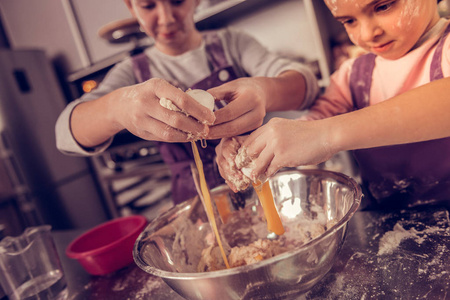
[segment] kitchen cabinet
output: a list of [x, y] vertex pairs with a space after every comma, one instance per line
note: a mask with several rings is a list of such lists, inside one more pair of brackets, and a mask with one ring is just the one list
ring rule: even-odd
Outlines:
[[99, 0], [79, 0], [71, 1], [65, 0], [70, 2], [73, 9], [73, 14], [77, 21], [79, 26], [79, 30], [84, 40], [85, 47], [90, 59], [90, 65], [95, 64], [119, 53], [131, 51], [134, 45], [128, 44], [111, 44], [98, 36], [98, 30], [103, 26], [114, 21], [132, 17], [123, 0], [115, 0], [111, 1]]
[[55, 62], [62, 65], [62, 67], [67, 74], [86, 68], [112, 55], [129, 49], [130, 45], [111, 45], [97, 36], [97, 32], [100, 27], [111, 21], [124, 18], [129, 18], [130, 14], [122, 0], [106, 1], [100, 0], [63, 0], [59, 1], [49, 0], [30, 1], [20, 0], [0, 0], [0, 10], [2, 23], [11, 46], [15, 49], [24, 48], [39, 48], [45, 50], [48, 56]]
[[[12, 48], [41, 48], [46, 51], [51, 60], [58, 63], [67, 75], [82, 72], [89, 68], [98, 69], [98, 64], [112, 64], [123, 58], [134, 45], [126, 44], [110, 44], [96, 35], [99, 28], [107, 23], [131, 17], [129, 12], [122, 0], [108, 1], [107, 6], [103, 0], [64, 0], [60, 1], [44, 0], [36, 1], [12, 0], [0, 0], [0, 10], [2, 22]], [[202, 0], [195, 17], [199, 28], [204, 29], [225, 26], [235, 26], [251, 33], [269, 49], [292, 58], [304, 60], [317, 68], [320, 74], [322, 87], [327, 85], [330, 71], [330, 59], [328, 41], [330, 30], [334, 26], [328, 26], [331, 18], [322, 1], [310, 0]]]
[[197, 26], [201, 29], [216, 28], [224, 26], [231, 26], [239, 28], [251, 34], [270, 50], [287, 57], [305, 62], [315, 70], [320, 80], [320, 86], [328, 86], [332, 62], [329, 41], [332, 36], [338, 33], [341, 26], [334, 19], [323, 2], [315, 0], [283, 0], [279, 1], [261, 0], [226, 0], [199, 11], [196, 15]]
[[61, 61], [65, 66], [67, 71], [71, 71], [81, 67], [84, 65], [82, 57], [79, 54], [79, 50], [76, 43], [77, 39], [72, 35], [70, 25], [66, 18], [64, 6], [64, 1], [44, 0], [35, 1], [1, 0], [0, 5], [1, 20], [11, 48], [42, 48], [53, 61]]

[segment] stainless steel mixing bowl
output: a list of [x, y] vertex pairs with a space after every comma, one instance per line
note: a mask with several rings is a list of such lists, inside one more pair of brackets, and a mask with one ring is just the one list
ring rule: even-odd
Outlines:
[[[221, 270], [198, 273], [196, 269], [202, 249], [206, 248], [211, 236], [211, 229], [207, 221], [206, 213], [197, 197], [174, 207], [150, 223], [136, 241], [133, 253], [136, 264], [144, 271], [162, 278], [169, 286], [186, 299], [290, 299], [308, 290], [321, 279], [331, 268], [344, 241], [347, 224], [359, 206], [362, 195], [360, 187], [354, 180], [342, 174], [323, 170], [283, 170], [269, 180], [275, 201], [287, 233], [292, 234], [291, 224], [298, 221], [306, 226], [320, 218], [327, 224], [327, 230], [315, 238], [296, 248], [254, 264]], [[236, 242], [230, 240], [238, 238], [239, 227], [257, 226], [256, 222], [265, 222], [255, 193], [251, 191], [245, 195], [245, 208], [233, 209], [231, 214], [239, 221], [223, 223], [218, 216], [217, 223], [230, 245]], [[241, 203], [225, 185], [211, 190], [212, 198], [226, 194], [230, 203]], [[249, 242], [262, 238], [275, 238], [269, 232], [260, 230], [257, 234], [253, 232]]]

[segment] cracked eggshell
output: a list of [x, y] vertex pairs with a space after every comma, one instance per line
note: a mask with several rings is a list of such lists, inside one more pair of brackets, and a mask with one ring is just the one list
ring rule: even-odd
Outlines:
[[173, 111], [181, 111], [172, 101], [166, 98], [160, 98], [160, 100], [159, 102], [162, 107], [163, 105], [163, 107]]
[[214, 97], [209, 93], [203, 90], [199, 89], [194, 89], [192, 90], [188, 90], [186, 93], [193, 98], [199, 103], [208, 108], [212, 111], [214, 110], [215, 102]]

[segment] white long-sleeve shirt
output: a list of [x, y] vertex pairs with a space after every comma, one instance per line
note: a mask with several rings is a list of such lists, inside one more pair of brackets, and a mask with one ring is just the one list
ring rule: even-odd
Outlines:
[[[304, 102], [300, 109], [306, 109], [314, 102], [319, 90], [316, 77], [311, 70], [302, 63], [283, 58], [267, 50], [255, 39], [244, 32], [228, 28], [217, 31], [222, 42], [228, 62], [235, 68], [238, 77], [255, 76], [275, 77], [285, 71], [292, 70], [300, 72], [305, 77], [307, 89]], [[97, 89], [70, 103], [61, 114], [56, 125], [56, 137], [58, 149], [64, 153], [76, 155], [93, 155], [104, 151], [110, 144], [112, 139], [103, 144], [91, 149], [85, 149], [78, 144], [71, 133], [70, 124], [70, 117], [74, 107], [82, 102], [96, 99], [122, 87], [133, 85], [137, 83], [133, 71], [131, 58], [126, 58], [113, 67], [108, 73]], [[198, 48], [177, 56], [170, 56], [161, 52], [155, 47], [147, 48], [145, 52], [149, 59], [151, 73], [153, 78], [162, 78], [183, 89], [189, 87], [210, 75], [211, 73], [205, 49], [205, 42]]]

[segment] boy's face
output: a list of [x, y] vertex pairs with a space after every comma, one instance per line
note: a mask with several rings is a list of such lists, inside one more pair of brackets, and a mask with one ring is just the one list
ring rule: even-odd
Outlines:
[[403, 56], [413, 48], [422, 35], [438, 22], [439, 17], [436, 0], [325, 0], [326, 4], [336, 19], [343, 24], [352, 42], [366, 50], [385, 58], [394, 60]]
[[156, 47], [163, 52], [170, 55], [175, 55], [183, 53], [188, 50], [191, 43], [191, 39], [195, 30], [195, 24], [193, 19], [194, 11], [200, 0], [124, 0], [133, 16], [137, 19], [144, 31], [155, 40]]

